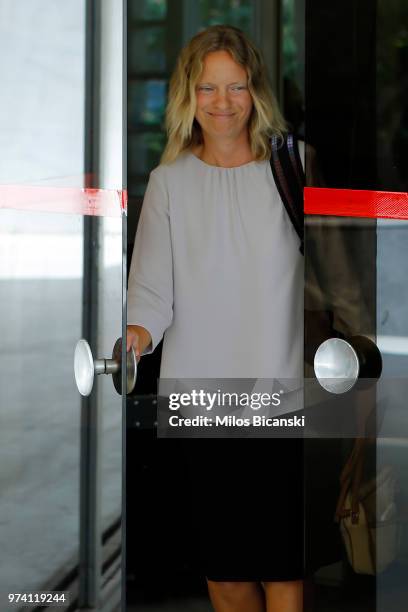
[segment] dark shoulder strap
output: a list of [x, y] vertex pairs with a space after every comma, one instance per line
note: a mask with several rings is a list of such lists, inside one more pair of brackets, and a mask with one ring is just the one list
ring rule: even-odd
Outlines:
[[303, 189], [305, 185], [305, 175], [299, 153], [297, 138], [292, 134], [286, 134], [283, 143], [277, 136], [273, 136], [271, 142], [271, 156], [270, 163], [275, 182], [287, 212], [301, 241], [300, 250], [303, 255], [304, 250], [304, 220], [303, 197]]

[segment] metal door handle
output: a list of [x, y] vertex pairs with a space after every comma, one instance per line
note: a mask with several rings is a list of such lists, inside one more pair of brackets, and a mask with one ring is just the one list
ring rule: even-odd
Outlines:
[[[88, 342], [82, 338], [76, 344], [74, 356], [74, 369], [76, 385], [81, 395], [85, 396], [89, 396], [92, 390], [95, 374], [111, 374], [116, 391], [120, 394], [122, 393], [121, 376], [121, 360], [122, 340], [120, 337], [115, 343], [112, 353], [112, 359], [93, 359], [92, 353]], [[127, 394], [131, 393], [135, 387], [137, 370], [137, 364], [135, 352], [133, 346], [127, 354]]]
[[358, 380], [364, 386], [369, 386], [380, 377], [382, 369], [382, 361], [381, 354], [375, 343], [365, 336], [353, 336], [347, 340], [336, 338], [331, 338], [323, 342], [317, 350], [314, 359], [314, 369], [316, 377], [322, 387], [331, 393], [338, 394], [345, 393], [353, 388]]

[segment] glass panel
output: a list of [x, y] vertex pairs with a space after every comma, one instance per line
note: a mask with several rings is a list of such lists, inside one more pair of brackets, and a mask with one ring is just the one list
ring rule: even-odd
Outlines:
[[[2, 2], [0, 49], [3, 60], [0, 68], [3, 91], [0, 102], [0, 147], [4, 153], [0, 171], [0, 206], [24, 206], [26, 210], [0, 209], [0, 280], [1, 342], [0, 405], [2, 426], [0, 433], [0, 475], [3, 497], [0, 513], [0, 537], [3, 561], [0, 579], [0, 606], [2, 610], [21, 607], [8, 603], [7, 593], [52, 589], [79, 566], [79, 501], [81, 400], [73, 377], [73, 355], [75, 344], [82, 334], [83, 266], [83, 216], [75, 214], [58, 214], [54, 208], [75, 210], [76, 199], [70, 200], [75, 188], [83, 186], [85, 81], [85, 1], [77, 0], [64, 4], [51, 0], [39, 20], [38, 7], [28, 0]], [[52, 186], [45, 201], [46, 191], [38, 198], [32, 188], [28, 200], [22, 191], [33, 185]], [[13, 185], [13, 191], [7, 191], [5, 184]]]
[[[340, 493], [339, 480], [343, 468], [351, 454], [356, 437], [365, 437], [361, 427], [367, 406], [372, 406], [375, 418], [376, 385], [374, 380], [368, 390], [361, 390], [357, 387], [346, 393], [337, 395], [324, 390], [315, 378], [314, 361], [317, 349], [329, 338], [338, 337], [340, 341], [355, 342], [362, 336], [376, 342], [376, 226], [374, 220], [310, 215], [306, 217], [305, 236], [305, 399], [306, 428], [304, 474], [305, 472], [306, 567], [315, 584], [316, 608], [327, 606], [329, 600], [344, 602], [346, 597], [351, 607], [364, 596], [364, 610], [371, 610], [375, 600], [375, 583], [353, 572], [347, 558], [339, 524], [333, 521]], [[367, 480], [375, 474], [375, 443], [365, 449]]]
[[[132, 197], [136, 199], [137, 197], [137, 205], [139, 209], [142, 203], [140, 200], [142, 199], [146, 190], [146, 181], [139, 181], [133, 183], [132, 188]], [[134, 217], [133, 211], [129, 211], [129, 216], [133, 215], [132, 216], [132, 221]], [[131, 242], [134, 243], [135, 236], [131, 236]], [[133, 202], [129, 202], [130, 207], [132, 206]], [[138, 213], [137, 216], [138, 219]]]
[[128, 155], [129, 167], [133, 169], [137, 169], [138, 174], [143, 174], [147, 175], [152, 169], [158, 165], [164, 147], [165, 139], [165, 134], [158, 132], [148, 132], [150, 133], [136, 134], [130, 134], [128, 141]]
[[84, 116], [85, 26], [85, 0], [74, 0], [63, 5], [56, 0], [50, 1], [38, 20], [38, 6], [27, 0], [16, 3], [6, 0], [2, 5], [0, 47], [2, 60], [0, 72], [3, 85], [0, 103], [0, 149], [8, 155], [3, 155], [0, 170], [0, 183], [31, 184], [35, 182], [60, 179], [58, 184], [66, 186], [82, 186], [84, 146]]
[[167, 11], [167, 0], [131, 0], [128, 4], [128, 14], [129, 22], [140, 20], [160, 20], [165, 19]]
[[160, 73], [165, 72], [166, 68], [165, 29], [161, 26], [141, 28], [133, 36], [129, 38], [128, 47], [128, 70], [130, 74], [143, 74], [151, 72]]
[[377, 410], [380, 421], [379, 437], [377, 444], [377, 473], [386, 477], [387, 490], [377, 493], [377, 532], [382, 532], [377, 535], [377, 562], [381, 570], [377, 578], [377, 611], [382, 612], [392, 612], [402, 610], [406, 603], [408, 595], [406, 580], [408, 564], [408, 423], [406, 401], [408, 390], [408, 315], [406, 307], [408, 300], [406, 279], [408, 271], [408, 221], [383, 220], [378, 222], [377, 239], [377, 342], [382, 354], [384, 370], [380, 387], [381, 394]]
[[[366, 564], [361, 560], [362, 541], [354, 551], [354, 561], [348, 556], [346, 539], [340, 542], [342, 555], [338, 556], [337, 569], [320, 568], [320, 577], [338, 587], [332, 590], [334, 598], [347, 595], [350, 608], [358, 602], [361, 610], [398, 611], [406, 607], [407, 537], [407, 447], [408, 437], [405, 400], [408, 391], [407, 376], [406, 257], [408, 221], [353, 218], [349, 212], [347, 217], [308, 217], [306, 223], [306, 299], [316, 306], [304, 315], [308, 317], [306, 349], [312, 355], [321, 341], [338, 330], [349, 337], [357, 333], [376, 341], [382, 357], [383, 371], [379, 380], [356, 405], [356, 417], [365, 423], [364, 412], [375, 407], [376, 440], [365, 440], [363, 482], [367, 496], [364, 501], [368, 522], [365, 534], [370, 536], [376, 559], [376, 566], [366, 567], [373, 551], [366, 548]], [[407, 191], [407, 116], [408, 6], [403, 0], [366, 0], [356, 3], [339, 1], [329, 3], [306, 2], [306, 106], [307, 176], [309, 185], [357, 190]], [[341, 441], [338, 453], [340, 467], [344, 466], [354, 444], [354, 435]], [[320, 538], [310, 538], [309, 551], [318, 550], [322, 532], [320, 528]], [[312, 475], [317, 463], [317, 454], [314, 460], [306, 461], [306, 470]], [[316, 504], [327, 501], [327, 494], [320, 493]], [[309, 496], [312, 506], [317, 494], [309, 489]], [[352, 197], [344, 193], [344, 199], [350, 204]], [[381, 211], [384, 201], [377, 206], [376, 214]], [[334, 494], [331, 500], [331, 508], [337, 501]], [[402, 212], [396, 204], [394, 214]], [[362, 565], [356, 568], [358, 556]]]
[[291, 131], [304, 139], [304, 116], [305, 68], [304, 61], [305, 55], [304, 44], [305, 32], [304, 15], [305, 11], [304, 0], [282, 0], [282, 47], [281, 66], [283, 82], [283, 107], [285, 119], [289, 123]]
[[251, 30], [251, 24], [253, 17], [254, 6], [252, 1], [246, 0], [216, 0], [218, 1], [199, 0], [199, 22], [197, 25], [200, 29], [210, 25], [223, 24], [233, 25], [242, 29], [249, 34]]
[[[122, 292], [122, 228], [117, 191], [102, 194], [84, 191], [85, 127], [85, 28], [86, 2], [75, 0], [63, 5], [57, 0], [48, 0], [47, 9], [38, 20], [38, 9], [28, 0], [17, 2], [3, 1], [0, 46], [3, 60], [0, 71], [5, 89], [0, 101], [0, 145], [5, 152], [0, 172], [0, 306], [3, 367], [0, 376], [0, 479], [4, 498], [0, 513], [0, 538], [3, 560], [0, 582], [0, 610], [20, 609], [6, 600], [7, 593], [55, 589], [59, 583], [70, 593], [73, 607], [79, 584], [84, 595], [84, 586], [105, 584], [103, 573], [109, 565], [110, 576], [120, 577], [120, 530], [101, 552], [98, 546], [106, 529], [121, 517], [121, 413], [121, 398], [114, 390], [111, 376], [100, 377], [91, 400], [82, 400], [74, 380], [74, 350], [89, 317], [96, 330], [98, 348], [92, 358], [111, 357], [115, 340], [121, 336]], [[99, 231], [88, 245], [89, 218], [84, 218], [87, 206]], [[94, 454], [84, 449], [86, 434], [95, 434]], [[95, 293], [83, 269], [96, 273]], [[105, 171], [106, 156], [99, 155], [101, 174]], [[112, 565], [113, 552], [119, 560], [114, 572]], [[99, 213], [113, 214], [114, 218], [96, 217]], [[100, 138], [103, 143], [117, 140]], [[85, 502], [90, 503], [85, 517]]]
[[408, 160], [408, 111], [406, 102], [408, 95], [408, 86], [406, 76], [408, 72], [408, 4], [403, 0], [393, 0], [389, 1], [377, 0], [377, 23], [380, 24], [377, 30], [377, 69], [376, 73], [377, 91], [376, 107], [377, 123], [377, 149], [378, 185], [380, 189], [396, 191], [408, 191], [408, 175], [406, 171]]
[[1, 609], [10, 609], [4, 598], [7, 593], [39, 590], [55, 584], [78, 565], [79, 516], [80, 430], [81, 401], [73, 376], [73, 349], [81, 336], [82, 318], [83, 218], [78, 216], [30, 213], [26, 211], [0, 210], [0, 290], [2, 298], [0, 302], [2, 367], [0, 371], [1, 408], [0, 451], [0, 474], [3, 499], [0, 510], [0, 536], [3, 561], [0, 579]]
[[[106, 358], [111, 358], [113, 348], [117, 339], [121, 337], [122, 309], [122, 222], [121, 218], [112, 218], [106, 217], [101, 219], [100, 229], [99, 278], [99, 330], [98, 337], [100, 356]], [[101, 460], [102, 479], [101, 508], [102, 528], [103, 532], [121, 517], [122, 473], [122, 415], [120, 397], [116, 391], [111, 376], [99, 376], [98, 381], [98, 403], [102, 419]], [[120, 543], [119, 534], [115, 534], [117, 545]]]
[[378, 96], [382, 95], [376, 84], [376, 0], [364, 0], [358, 3], [336, 0], [328, 6], [326, 2], [317, 4], [309, 0], [306, 4], [306, 90], [305, 95], [306, 105], [306, 142], [313, 147], [320, 162], [320, 169], [326, 186], [337, 188], [360, 189], [375, 189], [377, 185], [376, 130], [376, 108]]
[[408, 355], [405, 344], [408, 330], [408, 311], [406, 307], [408, 303], [408, 287], [406, 281], [408, 254], [408, 222], [391, 220], [379, 220], [378, 224], [377, 237], [377, 317], [378, 343], [382, 348], [384, 371], [403, 376], [408, 372]]
[[283, 63], [283, 67], [284, 75], [290, 78], [295, 78], [298, 72], [299, 41], [297, 40], [295, 31], [297, 18], [301, 16], [296, 14], [296, 5], [295, 0], [283, 0], [282, 5], [282, 21], [283, 39], [282, 43]]
[[152, 80], [140, 81], [129, 82], [128, 93], [128, 116], [129, 128], [154, 125], [155, 126], [161, 126], [163, 122], [166, 102], [166, 80]]
[[[328, 393], [321, 404], [326, 416], [325, 424], [336, 424], [337, 437], [329, 440], [306, 440], [306, 477], [307, 561], [315, 569], [315, 581], [329, 579], [349, 597], [350, 605], [364, 595], [364, 610], [401, 611], [408, 594], [406, 582], [407, 567], [408, 487], [407, 473], [408, 423], [405, 398], [408, 392], [408, 319], [406, 311], [406, 293], [408, 221], [359, 219], [309, 216], [307, 220], [306, 261], [306, 349], [313, 355], [316, 347], [326, 338], [340, 331], [346, 341], [353, 342], [358, 334], [376, 341], [382, 360], [382, 373], [379, 379], [369, 378], [373, 355], [369, 352], [360, 354], [361, 382], [356, 385], [357, 390], [346, 393], [339, 412], [339, 400]], [[358, 520], [354, 525], [349, 518], [338, 524], [331, 523], [332, 540], [328, 520], [336, 507], [340, 494], [338, 478], [343, 466], [350, 460], [352, 448], [361, 443], [362, 471], [359, 485]], [[347, 265], [347, 252], [338, 251], [342, 243], [335, 243], [336, 234], [342, 237], [343, 245], [354, 245], [359, 257], [352, 256], [352, 265]], [[310, 400], [313, 387], [307, 384], [305, 398], [313, 410], [307, 413], [310, 423], [320, 408]], [[351, 415], [354, 420], [355, 428], [345, 432], [344, 424]], [[331, 314], [324, 334], [322, 312]], [[315, 469], [324, 454], [324, 471]], [[341, 508], [350, 509], [351, 500], [347, 498]], [[318, 433], [321, 438], [329, 435], [323, 427]], [[358, 474], [356, 462], [351, 472], [355, 479]], [[312, 372], [308, 362], [305, 370]]]

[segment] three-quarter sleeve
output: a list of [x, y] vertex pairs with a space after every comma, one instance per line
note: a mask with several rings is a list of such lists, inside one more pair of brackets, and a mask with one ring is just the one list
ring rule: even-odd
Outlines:
[[161, 340], [166, 329], [170, 326], [173, 316], [173, 269], [170, 227], [168, 194], [157, 172], [153, 171], [150, 176], [144, 199], [137, 229], [128, 282], [127, 325], [140, 325], [148, 330], [152, 338], [152, 343], [142, 354], [147, 354], [153, 351]]

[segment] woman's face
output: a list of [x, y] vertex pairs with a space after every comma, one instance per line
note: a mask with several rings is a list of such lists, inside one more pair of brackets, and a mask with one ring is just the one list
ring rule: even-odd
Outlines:
[[240, 65], [236, 63], [227, 51], [216, 51], [208, 53], [205, 57], [203, 71], [196, 86], [196, 97], [197, 101], [195, 117], [204, 133], [214, 139], [236, 138], [242, 134], [247, 128], [248, 121], [252, 111], [253, 103], [248, 87], [248, 79], [246, 70]]

